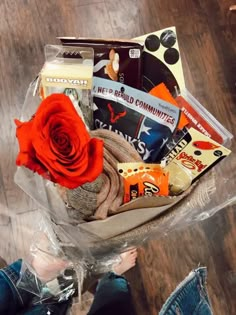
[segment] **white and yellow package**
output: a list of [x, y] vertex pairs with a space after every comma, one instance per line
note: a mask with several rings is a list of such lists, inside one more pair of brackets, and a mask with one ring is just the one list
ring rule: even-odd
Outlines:
[[186, 134], [164, 158], [166, 164], [165, 171], [169, 171], [169, 178], [170, 192], [173, 194], [179, 194], [185, 190], [193, 183], [197, 180], [208, 171], [212, 167], [223, 159], [231, 153], [231, 151], [215, 141], [204, 135], [195, 129], [191, 127]]
[[94, 53], [92, 48], [87, 48], [71, 47], [55, 45], [45, 45], [45, 58], [46, 60], [40, 74], [41, 84], [40, 94], [43, 99], [54, 93], [63, 93], [69, 96], [78, 113], [89, 128], [92, 128], [93, 124], [92, 98], [91, 94], [93, 74]]

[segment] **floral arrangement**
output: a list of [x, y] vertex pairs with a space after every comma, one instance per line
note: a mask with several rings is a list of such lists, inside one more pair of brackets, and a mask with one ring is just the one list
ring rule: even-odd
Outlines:
[[[178, 96], [177, 84], [172, 86], [169, 74], [160, 65], [159, 51], [155, 53], [157, 62], [153, 62], [153, 51], [147, 56], [149, 40], [159, 37], [174, 42], [178, 49], [174, 29], [147, 34], [139, 40], [145, 40], [144, 51], [150, 62], [145, 61], [146, 68], [140, 73], [141, 53], [143, 48], [139, 44], [117, 42], [117, 51], [111, 47], [116, 43], [100, 43], [105, 52], [96, 51], [97, 43], [91, 48], [91, 41], [84, 47], [49, 45], [45, 62], [38, 79], [31, 84], [26, 96], [24, 112], [34, 114], [28, 121], [15, 120], [19, 151], [16, 159], [17, 169], [14, 181], [30, 196], [47, 210], [46, 220], [41, 227], [48, 238], [45, 243], [55, 241], [55, 252], [51, 246], [46, 246], [50, 257], [58, 256], [59, 252], [73, 263], [79, 279], [83, 280], [87, 260], [92, 259], [91, 252], [101, 257], [106, 252], [117, 252], [129, 246], [138, 244], [155, 230], [160, 237], [175, 229], [206, 218], [219, 210], [217, 197], [212, 203], [212, 194], [219, 196], [213, 175], [205, 178], [199, 186], [199, 178], [218, 162], [230, 154], [230, 150], [222, 146], [230, 142], [232, 135], [204, 109], [185, 88]], [[154, 73], [160, 76], [152, 89], [141, 90], [140, 79]], [[178, 82], [184, 82], [180, 62], [175, 74]], [[119, 71], [125, 67], [125, 81], [117, 82]], [[95, 59], [102, 70], [93, 77]], [[211, 135], [210, 139], [201, 131], [194, 128], [200, 127]], [[81, 258], [85, 260], [85, 265], [80, 266]], [[179, 203], [184, 198], [188, 198], [186, 203]], [[36, 110], [32, 110], [36, 101], [38, 106]], [[136, 82], [134, 88], [127, 84]], [[198, 165], [203, 166], [200, 173]]]
[[[25, 167], [54, 183], [52, 196], [46, 189], [53, 185], [45, 185], [41, 190], [47, 193], [39, 196], [36, 190], [30, 188], [33, 181], [38, 188], [39, 181], [36, 175], [32, 181], [26, 182], [30, 175], [21, 173], [20, 187], [33, 198], [46, 207], [57, 218], [59, 211], [64, 220], [78, 224], [83, 223], [88, 224], [93, 220], [97, 220], [98, 225], [89, 226], [88, 230], [102, 238], [106, 238], [121, 234], [139, 226], [154, 217], [146, 217], [146, 208], [153, 208], [154, 214], [163, 212], [181, 200], [192, 191], [192, 187], [212, 167], [230, 154], [230, 150], [222, 145], [229, 143], [232, 135], [218, 122], [206, 110], [186, 89], [172, 86], [163, 73], [162, 82], [147, 90], [142, 90], [137, 82], [133, 87], [124, 82], [114, 80], [105, 72], [101, 71], [94, 76], [94, 63], [98, 62], [101, 67], [105, 67], [109, 57], [116, 56], [122, 69], [127, 60], [135, 67], [139, 81], [150, 71], [149, 66], [143, 61], [145, 66], [140, 73], [140, 63], [146, 55], [140, 53], [149, 47], [141, 47], [140, 43], [116, 43], [100, 42], [91, 47], [91, 41], [81, 48], [75, 39], [74, 46], [69, 46], [67, 41], [60, 46], [45, 45], [45, 62], [34, 88], [38, 97], [38, 109], [31, 111], [35, 100], [27, 97], [25, 101], [25, 112], [35, 113], [29, 121], [22, 122], [16, 119], [16, 135], [19, 142], [19, 151], [16, 161], [17, 166]], [[104, 237], [98, 222], [108, 217], [117, 218], [119, 228], [114, 234], [108, 222], [107, 233]], [[126, 54], [134, 48], [140, 50], [139, 61]], [[179, 60], [179, 68], [175, 74], [179, 81], [183, 83], [181, 65]], [[132, 210], [144, 210], [136, 213], [136, 224], [132, 223]], [[162, 31], [176, 38], [175, 29]], [[131, 75], [131, 68], [126, 68], [126, 74]], [[104, 55], [99, 54], [100, 48], [104, 50]], [[117, 49], [111, 49], [111, 45], [117, 45]], [[125, 219], [119, 220], [126, 211]], [[123, 52], [119, 54], [117, 50], [122, 48]], [[152, 64], [159, 69], [159, 63]], [[197, 117], [197, 123], [190, 117]], [[161, 57], [157, 53], [156, 60]]]

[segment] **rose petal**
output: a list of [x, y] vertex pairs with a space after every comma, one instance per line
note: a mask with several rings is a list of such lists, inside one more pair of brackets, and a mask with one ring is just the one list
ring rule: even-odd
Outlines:
[[16, 136], [18, 139], [20, 151], [16, 159], [16, 164], [19, 166], [24, 166], [30, 169], [35, 172], [39, 173], [40, 175], [46, 171], [45, 167], [37, 160], [35, 151], [32, 145], [32, 142], [31, 133], [33, 121], [32, 120], [28, 122], [20, 122], [19, 120], [15, 119], [15, 123], [17, 127], [16, 130]]
[[50, 113], [53, 114], [65, 112], [69, 115], [76, 117], [77, 115], [80, 119], [77, 112], [74, 107], [74, 106], [69, 97], [63, 94], [56, 94], [56, 93], [49, 96], [42, 101], [36, 112], [36, 115], [43, 115], [46, 119], [50, 117]]
[[63, 173], [57, 172], [53, 169], [49, 170], [52, 177], [51, 180], [57, 183], [70, 189], [73, 189], [86, 183], [94, 181], [101, 173], [103, 169], [103, 141], [99, 139], [93, 138], [90, 141], [88, 148], [89, 149], [88, 156], [88, 166], [85, 171], [81, 175], [80, 168], [71, 172], [67, 170], [66, 174], [62, 169]]
[[81, 159], [73, 161], [69, 161], [65, 166], [61, 161], [55, 160], [49, 160], [45, 158], [45, 156], [38, 154], [40, 153], [35, 153], [37, 154], [37, 158], [46, 166], [52, 176], [52, 177], [56, 178], [57, 177], [57, 173], [63, 174], [63, 175], [71, 178], [80, 176], [82, 174], [87, 170], [88, 166], [88, 151], [87, 153], [88, 148], [86, 147], [85, 147], [83, 152], [82, 153]]
[[[89, 138], [87, 131], [83, 128], [84, 124], [83, 123], [82, 128], [78, 125], [80, 121], [75, 120], [70, 117], [66, 117], [66, 118], [62, 115], [58, 114], [56, 117], [48, 119], [47, 125], [42, 128], [38, 125], [37, 120], [34, 125], [33, 134], [40, 134], [33, 137], [33, 146], [37, 152], [44, 152], [44, 155], [53, 160], [59, 157], [56, 153], [55, 146], [54, 147], [54, 151], [53, 153], [49, 145], [51, 144], [49, 136], [51, 132], [51, 127], [53, 130], [53, 124], [57, 126], [60, 125], [63, 130], [68, 134], [71, 139], [71, 143], [73, 144], [72, 148], [73, 150], [73, 146], [76, 146], [72, 152], [72, 156], [75, 152], [77, 154], [81, 150], [80, 146], [82, 147], [88, 142]], [[61, 157], [63, 155], [61, 151], [60, 153]], [[36, 116], [36, 121], [38, 118]]]

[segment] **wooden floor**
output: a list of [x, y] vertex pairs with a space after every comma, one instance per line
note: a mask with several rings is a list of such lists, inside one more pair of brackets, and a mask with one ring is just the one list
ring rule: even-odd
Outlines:
[[[112, 0], [0, 0], [0, 9], [0, 129], [0, 253], [9, 263], [19, 257], [23, 257], [27, 254], [32, 234], [38, 223], [40, 216], [37, 206], [14, 184], [15, 162], [17, 148], [13, 118], [19, 117], [26, 90], [30, 82], [37, 74], [44, 62], [43, 48], [46, 43], [58, 43], [56, 36], [77, 36], [130, 38], [170, 26], [176, 25], [187, 87], [212, 113], [220, 121], [235, 135], [236, 131], [236, 14], [228, 15], [228, 8], [235, 0], [120, 0], [116, 2]], [[236, 206], [231, 206], [222, 210], [218, 214], [207, 220], [185, 229], [171, 234], [162, 239], [150, 241], [139, 249], [138, 265], [126, 275], [130, 280], [138, 315], [152, 315], [157, 314], [166, 298], [179, 282], [194, 268], [199, 264], [206, 265], [209, 273], [208, 284], [209, 291], [215, 315], [236, 315]], [[234, 142], [233, 150], [236, 146]]]

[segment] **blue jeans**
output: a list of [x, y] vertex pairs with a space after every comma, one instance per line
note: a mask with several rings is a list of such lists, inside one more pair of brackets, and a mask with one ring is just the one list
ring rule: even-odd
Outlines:
[[207, 272], [205, 267], [201, 267], [191, 272], [179, 285], [167, 300], [160, 311], [159, 315], [212, 315], [212, 313], [208, 295], [206, 287], [206, 282]]
[[[70, 300], [61, 303], [51, 302], [34, 305], [32, 302], [35, 296], [29, 292], [19, 288], [16, 284], [19, 278], [22, 260], [19, 260], [0, 271], [0, 315], [46, 315], [50, 314], [65, 315], [72, 301]], [[212, 315], [211, 308], [206, 288], [206, 268], [202, 267], [192, 271], [176, 289], [167, 300], [160, 311], [159, 315]], [[105, 275], [100, 281], [97, 288], [93, 303], [88, 314], [89, 315], [106, 315], [110, 314], [115, 315], [130, 315], [135, 314], [129, 285], [125, 278], [110, 272]]]
[[[192, 271], [176, 289], [167, 300], [160, 311], [159, 315], [213, 315], [211, 308], [206, 288], [206, 268], [202, 267]], [[123, 278], [112, 273], [108, 273], [99, 283], [92, 306], [88, 315], [102, 315], [115, 314], [130, 315], [134, 313], [130, 291], [127, 281]]]
[[35, 296], [29, 292], [17, 287], [17, 282], [19, 279], [22, 261], [18, 260], [5, 268], [0, 270], [0, 315], [43, 315], [52, 314], [64, 315], [70, 305], [70, 300], [61, 303], [57, 303], [53, 302], [45, 304], [32, 305], [32, 302]]
[[131, 315], [135, 314], [135, 313], [132, 301], [131, 293], [128, 282], [124, 277], [117, 275], [113, 272], [109, 272], [100, 280], [98, 285], [96, 291], [93, 303], [88, 314], [89, 315]]

